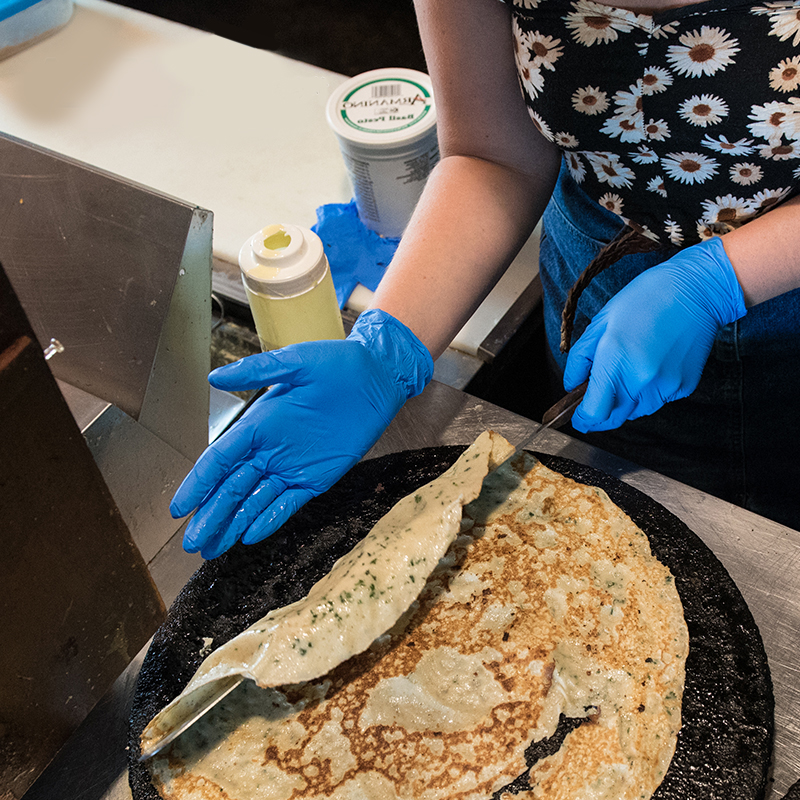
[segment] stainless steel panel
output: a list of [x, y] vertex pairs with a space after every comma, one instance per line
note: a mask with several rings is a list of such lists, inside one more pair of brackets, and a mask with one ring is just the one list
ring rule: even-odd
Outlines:
[[4, 637], [0, 652], [0, 798], [12, 800], [24, 792], [130, 662], [162, 620], [164, 610], [156, 588], [43, 357], [41, 344], [37, 342], [5, 275], [0, 268], [0, 578], [0, 628]]
[[207, 442], [208, 387], [205, 381], [208, 370], [211, 313], [210, 290], [212, 218], [210, 212], [0, 133], [0, 257], [41, 343], [56, 337], [65, 350], [49, 362], [55, 377], [117, 407], [191, 459], [198, 455]]
[[183, 478], [194, 463], [114, 406], [110, 407], [83, 432], [89, 448], [145, 562], [149, 563], [181, 525], [181, 521], [173, 519], [169, 511], [169, 503]]
[[181, 525], [168, 514], [170, 496], [208, 443], [211, 322], [211, 277], [212, 213], [19, 140], [0, 134], [0, 257], [41, 343], [56, 338], [64, 348], [47, 362], [58, 383], [145, 561], [150, 561]]

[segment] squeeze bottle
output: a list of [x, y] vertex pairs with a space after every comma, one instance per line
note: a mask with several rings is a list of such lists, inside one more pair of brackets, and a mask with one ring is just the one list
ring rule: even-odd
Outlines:
[[321, 240], [312, 230], [288, 224], [273, 224], [265, 227], [249, 238], [243, 245], [239, 254], [239, 264], [244, 285], [262, 349], [266, 351], [303, 341], [344, 338], [343, 324], [328, 263]]

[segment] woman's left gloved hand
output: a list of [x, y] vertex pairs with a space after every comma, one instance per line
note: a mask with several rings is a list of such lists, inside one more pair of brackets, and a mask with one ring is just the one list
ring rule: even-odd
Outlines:
[[627, 420], [653, 413], [666, 403], [690, 395], [696, 388], [719, 328], [746, 315], [743, 293], [719, 236], [683, 250], [665, 262], [650, 268], [635, 278], [602, 308], [570, 351], [564, 375], [564, 388], [572, 389], [590, 377], [588, 389], [572, 420], [573, 427], [584, 432], [614, 429]]
[[303, 342], [270, 352], [253, 355], [213, 371], [208, 379], [215, 387], [227, 390], [245, 390], [268, 386], [272, 387], [251, 405], [242, 418], [205, 450], [174, 496], [170, 509], [175, 518], [197, 511], [185, 530], [184, 547], [188, 552], [201, 552], [204, 558], [215, 558], [239, 540], [249, 545], [270, 535], [307, 501], [327, 490], [369, 450], [407, 399], [421, 392], [433, 374], [433, 361], [426, 347], [406, 325], [379, 309], [369, 309], [357, 319], [347, 339]]

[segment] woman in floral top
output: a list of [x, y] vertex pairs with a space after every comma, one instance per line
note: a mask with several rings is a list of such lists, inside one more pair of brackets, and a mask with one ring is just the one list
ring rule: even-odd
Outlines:
[[[515, 6], [513, 24], [517, 65], [531, 118], [544, 136], [562, 148], [571, 177], [591, 198], [655, 239], [681, 247], [735, 229], [792, 194], [800, 181], [800, 22], [797, 3], [704, 3], [666, 12], [645, 15], [584, 0], [569, 3], [558, 0], [540, 0]], [[571, 103], [563, 103], [568, 91]]]
[[[543, 219], [540, 271], [545, 292], [545, 323], [554, 363], [568, 389], [588, 379], [588, 390], [572, 424], [601, 447], [800, 529], [798, 430], [800, 378], [800, 0], [620, 1], [620, 8], [584, 0], [416, 0], [420, 29], [435, 93], [442, 155], [373, 303], [344, 342], [307, 343], [252, 357], [213, 374], [212, 383], [227, 390], [282, 382], [205, 454], [175, 497], [175, 515], [201, 507], [186, 534], [185, 547], [213, 556], [241, 537], [245, 544], [267, 536], [304, 501], [326, 489], [369, 448], [407, 398], [419, 392], [432, 375], [432, 365]], [[534, 384], [545, 377], [520, 373], [519, 380]]]
[[[375, 301], [377, 306], [402, 319], [437, 354], [450, 333], [445, 296], [457, 286], [450, 305], [471, 311], [475, 299], [461, 297], [502, 270], [537, 218], [544, 216], [540, 271], [545, 291], [545, 321], [555, 369], [564, 370], [567, 389], [590, 377], [589, 389], [573, 423], [596, 445], [799, 528], [800, 442], [800, 291], [800, 150], [800, 1], [719, 0], [689, 4], [667, 0], [629, 0], [618, 7], [582, 0], [419, 0], [418, 15], [437, 102], [443, 159]], [[567, 325], [561, 313], [583, 271], [608, 255], [603, 272], [586, 282]], [[706, 306], [710, 314], [702, 325], [687, 324], [680, 306]], [[625, 246], [609, 254], [607, 244], [623, 239]], [[538, 376], [520, 374], [520, 380], [535, 383]]]

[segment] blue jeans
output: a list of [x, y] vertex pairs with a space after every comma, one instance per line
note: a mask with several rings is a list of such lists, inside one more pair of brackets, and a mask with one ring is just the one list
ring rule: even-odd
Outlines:
[[[571, 433], [602, 449], [800, 530], [800, 289], [751, 308], [744, 318], [721, 329], [697, 390], [689, 397], [666, 405], [655, 414], [627, 422], [616, 431], [588, 434]], [[561, 313], [569, 288], [602, 247], [624, 226], [619, 217], [589, 199], [563, 167], [557, 187], [543, 217], [540, 269], [544, 292], [545, 327], [555, 369], [563, 371], [567, 356], [559, 352]], [[624, 257], [600, 274], [584, 292], [578, 305], [573, 342], [610, 297], [646, 268], [666, 259], [675, 251], [670, 249]]]

